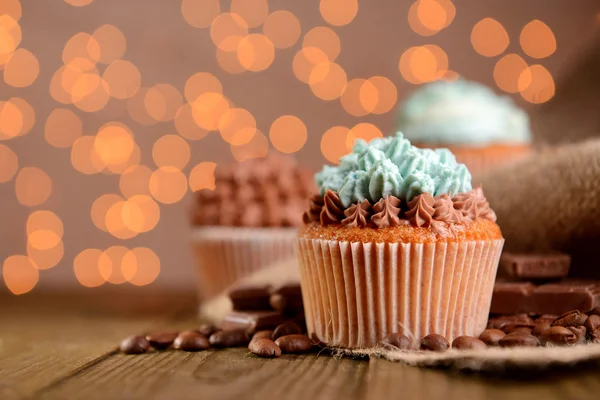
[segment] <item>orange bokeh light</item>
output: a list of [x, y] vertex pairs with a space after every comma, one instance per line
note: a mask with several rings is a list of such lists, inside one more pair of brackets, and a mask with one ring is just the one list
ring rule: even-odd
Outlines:
[[448, 67], [448, 59], [446, 54], [440, 47], [433, 45], [411, 47], [402, 54], [399, 64], [399, 69], [403, 78], [409, 82], [415, 84], [419, 84], [439, 79], [443, 77]]
[[65, 148], [72, 146], [78, 138], [82, 136], [83, 130], [83, 125], [81, 120], [72, 110], [59, 108], [54, 110], [49, 114], [44, 127], [44, 135], [47, 142], [54, 147]]
[[538, 104], [546, 102], [554, 96], [555, 92], [555, 84], [551, 74], [546, 68], [539, 64], [535, 64], [525, 69], [521, 74], [518, 80], [518, 85], [521, 96], [527, 101], [531, 103]]
[[64, 245], [62, 241], [58, 241], [58, 243], [53, 247], [48, 249], [42, 250], [34, 248], [28, 241], [27, 246], [27, 253], [28, 257], [32, 260], [37, 268], [41, 270], [51, 268], [57, 265], [62, 259], [64, 255]]
[[0, 13], [0, 65], [5, 64], [10, 58], [21, 42], [22, 36], [21, 28], [16, 19], [10, 15]]
[[271, 142], [277, 150], [283, 153], [293, 153], [298, 151], [305, 145], [307, 138], [307, 129], [302, 120], [295, 116], [289, 115], [285, 115], [276, 119], [271, 125], [269, 134]]
[[149, 88], [142, 87], [130, 98], [127, 101], [127, 110], [130, 117], [135, 121], [141, 125], [146, 126], [156, 124], [157, 121], [149, 115], [145, 105], [146, 97], [149, 91]]
[[135, 146], [135, 142], [132, 133], [126, 126], [119, 123], [108, 123], [101, 127], [98, 132], [95, 139], [94, 148], [101, 161], [106, 164], [118, 164], [126, 162], [131, 156]]
[[430, 36], [435, 34], [449, 25], [454, 19], [456, 11], [452, 2], [448, 0], [418, 0], [410, 7], [408, 15], [408, 20], [412, 30], [423, 36]]
[[208, 130], [205, 129], [199, 126], [194, 119], [193, 114], [193, 107], [190, 103], [186, 103], [178, 110], [175, 116], [174, 120], [174, 124], [177, 131], [181, 136], [189, 140], [198, 140], [204, 138], [208, 134]]
[[339, 98], [345, 90], [347, 83], [347, 76], [342, 67], [335, 63], [321, 63], [314, 67], [310, 74], [309, 83], [312, 91], [314, 95], [323, 100], [329, 101]]
[[118, 195], [114, 194], [103, 194], [94, 201], [92, 205], [90, 214], [92, 221], [97, 228], [103, 231], [107, 232], [108, 230], [106, 223], [106, 215], [111, 208], [116, 204], [124, 200]]
[[500, 22], [488, 17], [481, 20], [473, 27], [471, 34], [471, 43], [476, 52], [487, 57], [493, 57], [498, 55], [505, 51], [509, 44], [509, 37], [507, 32]]
[[190, 172], [189, 177], [189, 186], [192, 192], [204, 189], [214, 190], [215, 186], [215, 178], [214, 174], [217, 164], [213, 162], [201, 162], [195, 166]]
[[219, 79], [212, 74], [207, 72], [198, 72], [187, 79], [184, 90], [184, 95], [187, 101], [190, 103], [194, 102], [200, 95], [210, 92], [222, 94], [222, 85]]
[[109, 64], [121, 58], [126, 50], [126, 39], [122, 32], [116, 27], [112, 25], [106, 24], [98, 28], [92, 35], [92, 36], [100, 46], [100, 55], [98, 61], [104, 64]]
[[0, 144], [0, 183], [6, 182], [12, 179], [16, 173], [18, 169], [18, 158], [14, 151], [13, 152], [10, 148], [3, 144]]
[[177, 111], [183, 105], [183, 99], [180, 92], [173, 86], [169, 84], [157, 84], [149, 89], [146, 94], [144, 102], [148, 115], [158, 121], [168, 121], [173, 120]]
[[128, 228], [125, 223], [124, 219], [125, 201], [118, 201], [109, 208], [105, 216], [105, 224], [108, 232], [115, 237], [122, 240], [129, 239], [136, 236], [138, 233]]
[[249, 142], [256, 133], [256, 122], [253, 115], [247, 110], [240, 108], [232, 108], [223, 113], [219, 122], [219, 132], [225, 141], [233, 145], [242, 145]]
[[36, 56], [34, 55], [28, 50], [21, 48], [15, 51], [4, 67], [4, 81], [9, 85], [15, 87], [26, 87], [32, 84], [37, 78], [39, 74], [39, 62]]
[[94, 73], [83, 73], [77, 80], [71, 93], [71, 99], [74, 105], [81, 110], [87, 112], [95, 112], [104, 108], [110, 99], [110, 89], [108, 83], [100, 76]]
[[210, 26], [213, 21], [220, 13], [220, 4], [219, 0], [183, 0], [181, 7], [181, 11], [184, 18], [187, 23], [197, 28], [205, 28]]
[[116, 174], [122, 174], [128, 169], [139, 164], [141, 159], [141, 151], [139, 146], [135, 143], [132, 153], [128, 159], [120, 163], [114, 163], [106, 164], [106, 170], [102, 172], [107, 174], [111, 173]]
[[236, 51], [239, 43], [248, 33], [248, 24], [241, 16], [234, 13], [223, 13], [214, 18], [211, 24], [210, 33], [211, 38], [215, 46], [225, 51], [231, 52]]
[[237, 49], [237, 56], [240, 64], [246, 69], [250, 71], [257, 72], [265, 70], [271, 65], [274, 59], [275, 55], [274, 47], [270, 40], [265, 35], [257, 33], [253, 33], [240, 40]]
[[85, 6], [93, 2], [95, 0], [63, 0], [67, 3], [73, 6], [80, 7]]
[[62, 55], [63, 64], [67, 64], [72, 60], [76, 58], [86, 58], [96, 63], [100, 59], [101, 53], [101, 49], [98, 41], [89, 34], [84, 32], [79, 32], [70, 38], [65, 45]]
[[[328, 60], [332, 62], [337, 58], [340, 52], [341, 48], [340, 40], [338, 36], [331, 28], [325, 27], [315, 27], [305, 34], [303, 41], [303, 48], [315, 48], [319, 49], [326, 54]], [[312, 63], [317, 64], [321, 62], [320, 54], [309, 51], [305, 55]], [[315, 54], [316, 58], [310, 58]]]
[[16, 22], [21, 18], [22, 14], [22, 10], [21, 5], [19, 0], [3, 0], [0, 4], [0, 15], [6, 15], [12, 17]]
[[129, 251], [125, 246], [111, 246], [103, 252], [100, 255], [98, 259], [98, 269], [102, 278], [109, 283], [120, 284], [127, 282], [122, 272], [122, 264], [123, 258]]
[[26, 293], [32, 290], [39, 280], [39, 274], [38, 269], [34, 262], [29, 257], [22, 255], [12, 255], [5, 259], [3, 265], [3, 279], [6, 286], [13, 294], [18, 295]]
[[242, 145], [231, 145], [231, 152], [235, 159], [240, 162], [250, 159], [258, 158], [262, 158], [267, 156], [269, 149], [269, 142], [266, 136], [261, 132], [257, 130], [254, 136], [249, 142]]
[[293, 60], [293, 71], [298, 80], [307, 84], [310, 82], [310, 77], [311, 73], [315, 67], [317, 65], [328, 62], [328, 56], [321, 49], [314, 47], [306, 47], [297, 52]]
[[109, 92], [111, 96], [120, 99], [124, 99], [132, 97], [139, 89], [141, 84], [141, 75], [137, 67], [131, 62], [123, 60], [116, 60], [108, 65], [103, 74], [103, 78], [109, 86]]
[[48, 250], [58, 245], [61, 241], [61, 237], [54, 232], [47, 230], [37, 230], [28, 235], [28, 244], [33, 248], [39, 250]]
[[170, 166], [160, 167], [160, 168], [153, 172], [149, 182], [149, 188], [152, 195], [159, 202], [166, 204], [172, 204], [181, 200], [187, 192], [187, 177], [178, 169]]
[[250, 29], [261, 25], [267, 16], [269, 7], [268, 6], [268, 0], [231, 0], [230, 5], [230, 11], [242, 17]]
[[514, 54], [508, 54], [504, 56], [499, 60], [497, 62], [494, 68], [494, 79], [498, 87], [502, 90], [509, 93], [515, 93], [519, 92], [519, 78], [523, 72], [528, 66], [524, 59], [518, 55], [513, 53]]
[[105, 283], [106, 281], [101, 274], [99, 268], [99, 262], [102, 251], [98, 249], [85, 249], [76, 256], [73, 263], [74, 271], [76, 277], [80, 284], [86, 287], [98, 287]]
[[[341, 102], [342, 106], [347, 113], [351, 115], [359, 117], [367, 115], [370, 111], [365, 109], [361, 101], [361, 93], [363, 85], [368, 85], [373, 86], [371, 83], [364, 79], [359, 78], [357, 79], [353, 79], [349, 81], [341, 97]], [[372, 87], [373, 90], [377, 88]]]
[[382, 132], [374, 125], [369, 123], [360, 123], [351, 128], [347, 135], [346, 142], [346, 147], [351, 150], [356, 140], [358, 139], [362, 139], [368, 142], [376, 138], [382, 138], [383, 136]]
[[536, 19], [528, 23], [522, 30], [520, 37], [520, 44], [524, 52], [530, 57], [539, 59], [547, 57], [553, 54], [556, 50], [556, 39], [550, 27], [541, 21]]
[[276, 48], [283, 49], [293, 46], [299, 39], [301, 32], [301, 27], [300, 22], [296, 16], [292, 12], [283, 10], [278, 10], [268, 15], [263, 25], [263, 33], [273, 44]]
[[85, 174], [94, 174], [100, 172], [105, 168], [105, 164], [95, 150], [95, 136], [80, 136], [73, 144], [71, 150], [71, 162], [74, 168], [78, 171]]
[[[35, 111], [31, 105], [25, 100], [21, 98], [14, 97], [10, 98], [8, 102], [14, 105], [18, 108], [20, 113], [22, 117], [23, 124], [19, 132], [19, 136], [27, 134], [33, 127], [35, 123]], [[0, 139], [2, 139], [1, 135]]]
[[240, 74], [247, 71], [240, 63], [237, 55], [237, 51], [227, 51], [217, 48], [216, 51], [216, 58], [219, 65], [224, 71], [233, 74]]
[[135, 195], [125, 201], [121, 210], [123, 222], [126, 228], [134, 232], [139, 233], [147, 232], [153, 229], [158, 224], [160, 217], [160, 209], [158, 205], [150, 196], [144, 195]]
[[130, 198], [136, 195], [150, 195], [149, 186], [150, 177], [152, 174], [152, 170], [148, 167], [144, 165], [136, 165], [128, 168], [120, 175], [119, 186], [121, 192], [125, 198]]
[[44, 171], [36, 167], [26, 167], [21, 169], [17, 175], [15, 183], [15, 190], [17, 198], [20, 204], [31, 207], [43, 204], [49, 197], [52, 191], [52, 180]]
[[143, 286], [152, 283], [158, 276], [160, 272], [160, 260], [156, 254], [150, 249], [142, 247], [137, 247], [126, 253], [122, 260], [122, 272], [127, 281], [137, 286]]
[[351, 148], [347, 146], [347, 138], [350, 131], [348, 128], [341, 126], [335, 126], [325, 132], [322, 137], [320, 146], [323, 156], [330, 162], [338, 164], [341, 157], [349, 153]]
[[158, 167], [171, 166], [179, 169], [183, 169], [189, 161], [191, 152], [190, 147], [184, 139], [177, 135], [164, 135], [155, 142], [152, 152], [152, 156], [155, 163]]
[[20, 135], [23, 130], [25, 123], [23, 114], [15, 102], [10, 101], [0, 101], [0, 140], [10, 139]]
[[28, 235], [29, 235], [36, 231], [41, 230], [45, 230], [53, 232], [59, 236], [59, 238], [62, 238], [64, 231], [64, 226], [61, 220], [54, 212], [45, 210], [38, 210], [30, 214], [27, 220], [26, 227], [26, 231]]
[[342, 26], [348, 24], [356, 17], [358, 10], [358, 0], [321, 0], [319, 8], [322, 18], [328, 23], [335, 26]]
[[385, 77], [381, 76], [375, 76], [368, 79], [368, 83], [375, 87], [377, 95], [377, 100], [373, 108], [369, 107], [369, 102], [365, 103], [363, 98], [365, 94], [370, 95], [371, 91], [364, 92], [365, 85], [361, 88], [360, 99], [364, 107], [369, 109], [372, 114], [383, 114], [388, 112], [396, 105], [397, 99], [397, 90], [392, 81]]
[[217, 130], [224, 114], [230, 110], [230, 104], [221, 93], [208, 92], [201, 95], [192, 103], [192, 115], [195, 122], [198, 126], [209, 131]]

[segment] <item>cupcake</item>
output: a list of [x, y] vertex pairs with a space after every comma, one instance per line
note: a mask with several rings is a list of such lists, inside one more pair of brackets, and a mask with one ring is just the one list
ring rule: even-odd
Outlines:
[[494, 283], [504, 239], [481, 188], [472, 189], [470, 173], [464, 164], [459, 164], [448, 149], [421, 149], [413, 146], [400, 132], [394, 137], [375, 139], [368, 144], [358, 139], [351, 153], [341, 159], [341, 164], [335, 167], [326, 166], [315, 176], [321, 194], [311, 197], [297, 241], [302, 291], [308, 330], [314, 337], [330, 346], [355, 349], [372, 347], [389, 334], [399, 332], [411, 337], [415, 342], [432, 333], [442, 334], [449, 342], [461, 335], [478, 336], [486, 327]]
[[438, 81], [425, 85], [407, 98], [400, 109], [397, 127], [415, 146], [430, 148], [442, 147], [449, 148], [455, 155], [458, 161], [466, 164], [472, 173], [476, 174], [522, 157], [529, 153], [531, 145], [530, 120], [526, 112], [514, 104], [510, 97], [496, 95], [490, 88], [475, 82], [460, 79], [454, 82]]
[[314, 193], [314, 184], [310, 172], [302, 168], [291, 159], [279, 155], [261, 159], [254, 159], [235, 164], [215, 171], [215, 187], [214, 191], [202, 190], [198, 194], [193, 216], [192, 246], [196, 256], [199, 278], [200, 298], [205, 299], [212, 298], [222, 293], [237, 280], [254, 272], [263, 267], [293, 256], [293, 244], [299, 227], [302, 223], [302, 213], [310, 193]]

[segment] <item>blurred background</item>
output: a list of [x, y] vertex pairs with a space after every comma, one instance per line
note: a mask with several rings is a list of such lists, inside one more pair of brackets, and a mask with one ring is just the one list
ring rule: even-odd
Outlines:
[[189, 244], [190, 214], [194, 191], [213, 188], [215, 166], [281, 151], [316, 170], [324, 163], [335, 163], [356, 137], [368, 139], [393, 133], [397, 110], [403, 99], [421, 84], [441, 79], [452, 80], [462, 77], [480, 82], [510, 96], [531, 114], [535, 138], [561, 125], [549, 117], [561, 114], [554, 105], [562, 95], [568, 103], [579, 96], [571, 90], [574, 78], [582, 90], [598, 93], [597, 68], [588, 69], [589, 75], [576, 72], [599, 47], [600, 3], [596, 0], [580, 0], [575, 4], [562, 0], [498, 1], [400, 0], [170, 0], [0, 0], [0, 240], [1, 290], [21, 294], [42, 288], [97, 287], [110, 285], [195, 286], [195, 271]]

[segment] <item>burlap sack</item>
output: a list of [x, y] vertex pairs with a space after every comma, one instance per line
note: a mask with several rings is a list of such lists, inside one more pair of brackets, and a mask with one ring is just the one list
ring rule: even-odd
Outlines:
[[600, 270], [597, 266], [600, 255], [600, 176], [600, 140], [596, 139], [539, 152], [526, 159], [475, 178], [482, 186], [488, 200], [498, 216], [498, 223], [506, 240], [505, 251], [541, 251], [558, 250], [570, 254], [572, 258], [572, 269], [570, 276], [600, 278]]

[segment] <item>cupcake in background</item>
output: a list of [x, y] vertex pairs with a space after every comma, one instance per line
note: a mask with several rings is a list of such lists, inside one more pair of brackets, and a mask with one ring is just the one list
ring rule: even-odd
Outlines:
[[220, 294], [240, 278], [247, 276], [261, 268], [293, 256], [293, 242], [296, 235], [298, 226], [302, 224], [302, 216], [308, 196], [316, 191], [311, 172], [301, 167], [291, 158], [280, 156], [270, 156], [266, 158], [248, 160], [215, 170], [215, 187], [214, 191], [204, 190], [199, 192], [194, 206], [192, 244], [196, 256], [199, 279], [200, 297], [204, 300], [212, 298]]
[[342, 158], [340, 166], [326, 167], [315, 176], [321, 194], [312, 198], [304, 217], [305, 225], [298, 233], [298, 252], [302, 292], [308, 330], [315, 340], [319, 340], [330, 346], [346, 348], [371, 348], [391, 333], [405, 334], [417, 344], [427, 334], [442, 334], [449, 342], [461, 335], [478, 336], [486, 327], [498, 264], [504, 241], [495, 216], [480, 188], [472, 189], [470, 172], [446, 149], [421, 149], [413, 146], [400, 132], [394, 137], [375, 139], [368, 144], [360, 140], [356, 142], [352, 153]]
[[530, 121], [526, 112], [515, 105], [510, 97], [498, 95], [488, 87], [478, 83], [461, 79], [452, 82], [438, 81], [423, 86], [410, 95], [401, 106], [396, 127], [416, 146], [430, 148], [443, 147], [451, 150], [459, 162], [466, 164], [474, 175], [522, 157], [529, 153], [531, 145]]

